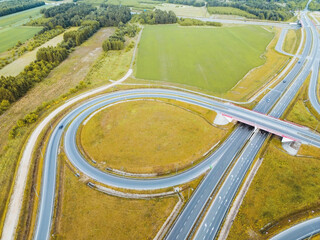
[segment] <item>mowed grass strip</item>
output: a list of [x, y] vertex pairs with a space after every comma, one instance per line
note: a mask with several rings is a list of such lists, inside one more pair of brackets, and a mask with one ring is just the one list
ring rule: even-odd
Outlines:
[[283, 50], [288, 53], [295, 54], [296, 54], [300, 44], [301, 38], [301, 30], [299, 29], [297, 30], [293, 29], [289, 29], [285, 38], [284, 47], [283, 45]]
[[166, 103], [150, 101], [134, 101], [119, 104], [106, 108], [92, 117], [83, 127], [81, 133], [81, 142], [84, 150], [91, 158], [98, 162], [103, 169], [110, 167], [136, 173], [161, 173], [178, 170], [191, 165], [198, 160], [216, 143], [224, 136], [225, 131], [215, 127], [198, 115], [176, 106]]
[[62, 199], [62, 210], [59, 221], [58, 233], [56, 234], [54, 239], [77, 239], [81, 240], [94, 239], [115, 239], [119, 240], [138, 239], [153, 239], [156, 235], [178, 201], [177, 197], [160, 198], [147, 200], [134, 200], [115, 197], [104, 194], [90, 188], [79, 181], [69, 169], [65, 167], [64, 182], [62, 187], [63, 191]]
[[31, 38], [43, 28], [41, 27], [8, 27], [6, 28], [0, 29], [0, 52], [3, 52], [7, 50], [17, 44], [18, 40], [19, 41], [23, 42]]
[[136, 77], [141, 79], [158, 80], [188, 85], [211, 91], [215, 93], [224, 93], [232, 88], [250, 70], [265, 63], [265, 58], [261, 57], [265, 51], [268, 44], [275, 34], [257, 26], [211, 28], [195, 27], [180, 27], [176, 25], [167, 26], [161, 25], [159, 26], [146, 26], [143, 32], [139, 48], [136, 67]]

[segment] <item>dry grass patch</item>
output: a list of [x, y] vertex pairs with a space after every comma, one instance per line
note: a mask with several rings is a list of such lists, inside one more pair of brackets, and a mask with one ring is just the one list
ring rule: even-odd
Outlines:
[[285, 41], [283, 46], [283, 50], [288, 53], [295, 54], [296, 54], [300, 44], [301, 40], [301, 29], [296, 30], [294, 29], [289, 29], [285, 38]]
[[68, 168], [65, 167], [64, 180], [62, 186], [63, 192], [61, 213], [58, 226], [58, 231], [55, 237], [57, 239], [115, 239], [119, 240], [124, 239], [153, 239], [162, 225], [170, 214], [178, 200], [178, 197], [162, 198], [147, 200], [132, 200], [119, 198], [107, 195], [91, 189], [77, 179]]
[[88, 156], [98, 162], [102, 168], [109, 167], [135, 173], [150, 173], [154, 172], [161, 173], [178, 170], [191, 165], [198, 160], [215, 144], [225, 135], [226, 130], [220, 129], [213, 126], [210, 123], [200, 116], [180, 107], [162, 102], [148, 101], [135, 101], [118, 104], [107, 108], [93, 116], [81, 130], [81, 140], [82, 146]]
[[241, 80], [240, 80], [236, 86], [226, 93], [224, 97], [230, 99], [238, 101], [245, 101], [249, 99], [253, 94], [265, 84], [273, 79], [285, 66], [290, 58], [281, 54], [280, 54], [275, 51], [275, 47], [279, 38], [280, 30], [276, 28], [276, 35], [268, 46], [265, 54], [266, 61], [263, 65], [252, 70]]

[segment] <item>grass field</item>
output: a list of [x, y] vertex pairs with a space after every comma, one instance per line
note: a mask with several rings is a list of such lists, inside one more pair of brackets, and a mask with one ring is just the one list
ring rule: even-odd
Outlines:
[[301, 38], [301, 30], [299, 29], [300, 30], [289, 29], [286, 36], [283, 48], [284, 51], [292, 54], [296, 54], [300, 44]]
[[11, 27], [20, 26], [26, 23], [31, 19], [35, 19], [41, 17], [42, 15], [40, 12], [41, 9], [45, 7], [46, 6], [42, 6], [40, 7], [39, 7], [27, 10], [13, 14], [8, 15], [6, 16], [0, 17], [0, 27]]
[[147, 200], [132, 200], [109, 196], [89, 188], [84, 184], [80, 182], [69, 169], [65, 167], [62, 198], [62, 209], [58, 225], [58, 231], [55, 235], [55, 239], [115, 239], [119, 240], [124, 239], [153, 239], [173, 209], [178, 200], [176, 196], [168, 198], [162, 198]]
[[[24, 54], [14, 61], [7, 65], [1, 69], [0, 70], [0, 75], [9, 76], [15, 76], [17, 75], [24, 70], [24, 68], [32, 62], [36, 60], [36, 54], [39, 48], [51, 46], [55, 46], [62, 42], [64, 33], [61, 34], [51, 39], [45, 43], [31, 51], [28, 52]], [[66, 32], [71, 31], [77, 29], [76, 27], [72, 27], [65, 31]]]
[[215, 93], [224, 93], [231, 89], [247, 72], [253, 68], [265, 63], [265, 59], [261, 56], [265, 51], [274, 34], [260, 27], [255, 26], [239, 27], [206, 28], [196, 27], [180, 27], [175, 24], [170, 26], [146, 26], [143, 32], [139, 48], [136, 66], [136, 77], [141, 79], [158, 80], [188, 85], [211, 91]]
[[157, 7], [155, 8], [165, 11], [173, 11], [177, 16], [196, 17], [206, 17], [209, 15], [206, 7], [196, 7], [184, 5], [171, 4], [167, 3], [164, 3], [160, 5], [155, 6]]
[[[241, 81], [237, 83], [237, 85], [221, 97], [231, 99], [237, 101], [246, 101], [252, 97], [262, 86], [275, 78], [281, 71], [286, 65], [290, 59], [290, 57], [278, 53], [275, 49], [281, 30], [277, 29], [274, 29], [276, 35], [269, 45], [268, 44], [267, 50], [265, 54], [266, 59], [266, 63], [256, 68], [251, 70]], [[271, 29], [265, 28], [267, 29], [271, 31]]]
[[[68, 92], [70, 88], [74, 88], [80, 81], [84, 80], [92, 67], [102, 53], [102, 42], [115, 31], [111, 28], [101, 29], [82, 45], [76, 47], [75, 51], [70, 54], [68, 58], [52, 71], [47, 78], [33, 88], [23, 97], [16, 102], [4, 113], [0, 117], [1, 126], [0, 131], [0, 187], [2, 191], [0, 193], [0, 216], [2, 217], [4, 207], [8, 198], [8, 194], [18, 158], [21, 147], [26, 137], [23, 132], [29, 131], [32, 126], [27, 127], [16, 139], [8, 139], [8, 135], [10, 130], [20, 118], [34, 110], [44, 102], [56, 99], [61, 95]], [[115, 71], [118, 68], [115, 66], [107, 66]], [[122, 64], [117, 57], [117, 64]], [[91, 83], [94, 85], [95, 83], [92, 79]], [[132, 54], [132, 51], [126, 54]], [[105, 79], [103, 79], [105, 84]], [[102, 83], [100, 79], [100, 84]]]
[[242, 16], [242, 17], [251, 18], [258, 18], [254, 15], [239, 9], [231, 7], [208, 7], [208, 12], [211, 14], [231, 15]]
[[0, 28], [0, 52], [3, 52], [16, 45], [18, 41], [24, 42], [25, 41], [31, 38], [43, 28], [41, 27], [7, 27], [5, 28]]
[[35, 19], [41, 17], [40, 10], [47, 6], [43, 6], [32, 9], [1, 17], [0, 18], [0, 53], [5, 51], [17, 44], [18, 41], [23, 42], [31, 38], [38, 32], [43, 28], [41, 27], [27, 27], [21, 26], [26, 23], [31, 19]]
[[200, 116], [177, 106], [162, 102], [146, 101], [135, 101], [114, 105], [98, 113], [85, 124], [81, 131], [81, 141], [83, 148], [89, 157], [95, 160], [102, 169], [109, 167], [135, 173], [157, 173], [162, 174], [169, 171], [173, 171], [185, 168], [198, 160], [215, 144], [225, 135], [226, 131], [212, 126], [212, 125]]
[[[231, 229], [228, 239], [268, 239], [280, 229], [286, 228], [290, 224], [303, 219], [313, 217], [320, 214], [319, 204], [320, 192], [320, 176], [318, 173], [320, 170], [320, 159], [304, 157], [297, 157], [291, 156], [283, 151], [278, 138], [274, 138], [268, 147], [263, 162], [250, 187], [246, 195]], [[265, 228], [268, 234], [259, 231], [269, 223], [278, 225], [270, 228]], [[314, 210], [314, 215], [310, 212]]]

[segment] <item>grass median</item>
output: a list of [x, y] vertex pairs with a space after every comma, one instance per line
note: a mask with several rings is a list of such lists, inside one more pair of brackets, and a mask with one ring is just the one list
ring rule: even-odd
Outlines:
[[[81, 129], [81, 145], [85, 152], [90, 158], [95, 160], [102, 169], [109, 167], [134, 173], [154, 173], [161, 174], [182, 169], [195, 163], [209, 150], [226, 135], [227, 130], [215, 127], [206, 119], [187, 108], [182, 107], [179, 103], [171, 104], [161, 101], [141, 101], [136, 101], [121, 103], [107, 108], [94, 115]], [[215, 113], [205, 109], [200, 110], [199, 107], [193, 107], [199, 110], [207, 113], [215, 116]]]

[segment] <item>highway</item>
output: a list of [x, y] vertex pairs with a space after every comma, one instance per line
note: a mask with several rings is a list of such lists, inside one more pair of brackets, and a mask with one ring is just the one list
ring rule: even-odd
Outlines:
[[[319, 233], [320, 231], [320, 218], [313, 218], [315, 219], [308, 220], [293, 226], [278, 234], [270, 239], [275, 240], [298, 239], [304, 239], [310, 237]], [[308, 92], [309, 99], [312, 106], [320, 115], [320, 106], [317, 95], [317, 91], [319, 91], [318, 84], [319, 64], [320, 56], [320, 52], [319, 45], [318, 43], [317, 53], [312, 68], [312, 73], [309, 85]], [[317, 34], [316, 41], [319, 41], [319, 35], [317, 31], [315, 31]]]
[[[247, 171], [251, 165], [257, 153], [267, 137], [266, 133], [260, 131], [256, 134], [255, 134], [250, 142], [244, 150], [243, 153], [231, 171], [218, 193], [200, 226], [195, 236], [195, 239], [211, 239], [215, 238], [220, 228], [226, 213], [229, 208], [236, 193]], [[300, 61], [287, 76], [282, 83], [278, 84], [275, 88], [264, 97], [255, 108], [256, 111], [265, 112], [269, 111], [271, 106], [266, 103], [270, 102], [274, 105], [286, 88], [286, 83], [291, 83], [302, 69], [303, 64], [307, 62], [306, 58], [310, 52], [312, 40], [310, 31], [307, 27], [306, 31], [307, 35], [307, 41], [302, 55]], [[271, 113], [271, 116], [274, 115], [280, 116], [282, 111], [286, 108], [304, 81], [306, 76], [304, 75], [309, 72], [308, 67], [311, 65], [307, 65], [286, 93], [277, 104], [275, 108]], [[167, 239], [186, 239], [191, 234], [191, 230], [194, 224], [186, 230], [182, 224], [186, 224], [191, 217], [194, 223], [200, 214], [190, 216], [186, 214], [185, 217], [184, 211], [189, 212], [188, 208], [193, 208], [188, 204], [185, 209], [176, 222], [168, 236]], [[195, 192], [191, 200], [196, 201], [202, 193]], [[208, 181], [206, 188], [215, 188], [216, 186]], [[307, 19], [303, 19], [304, 24], [308, 27]], [[232, 161], [232, 159], [224, 158], [224, 161]], [[203, 201], [203, 209], [208, 201]], [[315, 52], [313, 49], [311, 56], [314, 56]], [[206, 179], [201, 183], [205, 185]], [[207, 195], [207, 200], [210, 198]]]
[[270, 240], [286, 240], [291, 239], [300, 240], [308, 238], [313, 236], [319, 233], [320, 223], [320, 217], [319, 217], [309, 220], [308, 220], [293, 226], [293, 227], [286, 230], [271, 238]]
[[[267, 133], [259, 131], [249, 142], [233, 168], [229, 174], [226, 180], [220, 189], [217, 195], [205, 216], [195, 236], [195, 239], [213, 239], [216, 237], [227, 212], [230, 207], [239, 187], [245, 176], [255, 157], [262, 145], [266, 141]], [[311, 27], [313, 38], [313, 48], [310, 55], [312, 60], [307, 63], [303, 71], [299, 75], [295, 81], [270, 113], [270, 116], [279, 117], [282, 115], [288, 105], [292, 100], [298, 90], [302, 85], [309, 73], [312, 65], [316, 57], [316, 53], [318, 48], [318, 40], [316, 35], [316, 31], [308, 19], [304, 19], [304, 23], [307, 28]], [[286, 239], [295, 239], [293, 238], [283, 238]]]
[[[217, 186], [226, 170], [230, 165], [235, 157], [252, 134], [252, 128], [241, 124], [219, 148], [204, 161], [193, 168], [174, 176], [154, 179], [137, 179], [120, 177], [103, 172], [95, 168], [82, 158], [75, 144], [75, 133], [82, 122], [87, 117], [93, 112], [106, 105], [130, 99], [153, 98], [162, 98], [173, 99], [197, 105], [226, 114], [249, 124], [263, 128], [269, 131], [318, 146], [320, 146], [320, 140], [319, 135], [312, 132], [309, 129], [291, 124], [265, 115], [278, 100], [283, 92], [290, 86], [293, 92], [298, 89], [298, 84], [294, 84], [290, 85], [301, 70], [306, 61], [306, 57], [311, 49], [310, 36], [310, 31], [307, 27], [306, 31], [308, 40], [301, 58], [301, 62], [296, 64], [292, 71], [286, 77], [287, 81], [282, 82], [265, 96], [257, 106], [254, 111], [247, 110], [234, 105], [218, 102], [208, 98], [198, 96], [194, 94], [171, 90], [159, 89], [140, 89], [115, 92], [98, 97], [85, 103], [71, 112], [60, 122], [51, 135], [47, 148], [45, 160], [43, 180], [41, 190], [41, 198], [39, 211], [35, 234], [35, 239], [48, 239], [50, 231], [52, 214], [54, 205], [54, 198], [56, 175], [56, 162], [63, 130], [68, 126], [64, 137], [65, 149], [67, 156], [72, 163], [79, 171], [100, 182], [108, 185], [122, 188], [135, 189], [156, 189], [179, 185], [180, 184], [191, 180], [203, 173], [209, 170], [207, 176], [200, 186], [196, 191], [194, 195], [199, 195], [199, 199], [203, 199], [207, 201], [215, 187], [205, 190], [213, 185]], [[200, 201], [191, 201], [186, 205], [194, 207], [199, 204], [201, 210]], [[197, 214], [196, 212], [191, 210], [189, 216]], [[285, 104], [280, 104], [282, 109], [286, 107]], [[282, 101], [285, 103], [288, 101], [290, 97]], [[208, 185], [201, 187], [203, 183], [208, 183]], [[179, 239], [185, 239], [180, 237], [175, 237]]]

